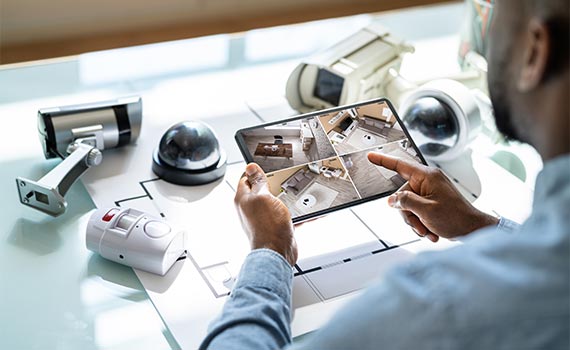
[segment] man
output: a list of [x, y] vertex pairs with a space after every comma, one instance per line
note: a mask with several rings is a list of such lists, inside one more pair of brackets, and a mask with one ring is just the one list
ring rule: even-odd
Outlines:
[[522, 226], [484, 214], [466, 202], [440, 171], [375, 153], [369, 154], [369, 161], [397, 172], [409, 182], [406, 186], [388, 199], [389, 204], [398, 209], [417, 234], [436, 242], [440, 237], [451, 238], [467, 235], [462, 245], [444, 251], [419, 254], [413, 261], [390, 271], [379, 284], [370, 288], [349, 304], [320, 329], [300, 343], [290, 345], [292, 265], [297, 261], [297, 251], [290, 216], [285, 206], [269, 193], [264, 172], [256, 165], [250, 163], [238, 186], [235, 202], [253, 251], [246, 259], [239, 277], [221, 315], [212, 325], [201, 347], [212, 349], [295, 349], [370, 349], [383, 348], [406, 349], [569, 349], [570, 287], [570, 173], [569, 0], [497, 0], [489, 44], [489, 86], [498, 128], [508, 137], [530, 143], [542, 155], [545, 165], [537, 180], [532, 214]]

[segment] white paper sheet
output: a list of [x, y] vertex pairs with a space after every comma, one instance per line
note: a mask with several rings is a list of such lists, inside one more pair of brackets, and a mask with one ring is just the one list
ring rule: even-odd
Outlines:
[[[156, 118], [144, 123], [138, 145], [104, 152], [104, 162], [83, 176], [83, 181], [98, 208], [117, 205], [134, 207], [163, 217], [175, 224], [185, 227], [189, 233], [188, 257], [180, 261], [163, 277], [140, 271], [135, 271], [168, 328], [183, 349], [195, 349], [206, 334], [208, 324], [220, 311], [249, 248], [233, 206], [233, 199], [235, 186], [246, 165], [239, 161], [239, 153], [230, 136], [239, 128], [260, 121], [245, 107], [231, 116], [222, 116], [207, 120], [223, 138], [221, 142], [234, 164], [229, 165], [224, 179], [204, 186], [188, 187], [173, 185], [159, 179], [151, 172], [151, 155], [163, 132], [176, 121]], [[300, 258], [295, 270], [293, 297], [295, 316], [292, 328], [295, 336], [316, 329], [336, 310], [363, 287], [371, 283], [394, 265], [411, 258], [419, 250], [434, 249], [435, 245], [418, 239], [401, 220], [397, 212], [387, 207], [384, 198], [352, 209], [337, 212], [315, 221], [306, 223], [296, 230]], [[492, 178], [511, 183], [508, 173], [481, 160], [472, 163], [483, 170], [484, 174], [474, 175], [468, 171], [466, 176], [451, 166], [450, 171], [457, 179], [473, 177], [462, 186], [465, 194], [479, 190], [481, 205], [498, 204], [491, 208], [507, 215], [508, 209], [494, 199], [505, 194], [505, 183], [494, 184]], [[519, 194], [521, 206], [528, 206], [528, 191]], [[501, 186], [502, 194], [494, 193]], [[448, 246], [440, 243], [439, 248]]]

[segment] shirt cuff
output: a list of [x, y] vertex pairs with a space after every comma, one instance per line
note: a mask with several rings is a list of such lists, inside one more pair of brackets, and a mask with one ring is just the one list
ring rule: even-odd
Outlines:
[[233, 291], [242, 287], [252, 287], [268, 289], [276, 294], [281, 298], [286, 299], [290, 297], [291, 293], [293, 274], [293, 270], [290, 264], [286, 261], [284, 257], [272, 250], [264, 248], [254, 250], [248, 254], [243, 264], [236, 283], [233, 288]]
[[519, 229], [521, 225], [515, 222], [500, 216], [499, 221], [497, 227], [502, 230], [507, 232], [511, 232], [515, 231]]

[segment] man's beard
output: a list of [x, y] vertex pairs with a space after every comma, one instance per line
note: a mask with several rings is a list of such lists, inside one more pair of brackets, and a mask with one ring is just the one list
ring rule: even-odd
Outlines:
[[511, 111], [509, 106], [510, 104], [506, 92], [506, 87], [504, 83], [504, 80], [499, 77], [492, 78], [489, 75], [489, 91], [490, 97], [493, 107], [495, 123], [499, 132], [505, 136], [507, 140], [511, 140], [524, 142], [522, 138], [516, 130], [514, 125]]
[[508, 140], [526, 142], [514, 123], [512, 112], [512, 100], [509, 91], [513, 92], [514, 87], [510, 83], [511, 79], [509, 67], [513, 48], [512, 42], [503, 40], [504, 44], [497, 47], [493, 45], [493, 51], [490, 46], [487, 55], [488, 71], [487, 78], [489, 90], [489, 97], [493, 105], [493, 109], [495, 117], [495, 124], [500, 133]]
[[[488, 88], [491, 101], [493, 106], [495, 123], [499, 132], [503, 134], [507, 140], [511, 140], [523, 142], [527, 142], [522, 135], [518, 132], [514, 123], [511, 108], [512, 104], [508, 92], [508, 83], [511, 79], [508, 75], [508, 57], [505, 57], [493, 60], [489, 59]], [[509, 52], [507, 49], [503, 53]]]

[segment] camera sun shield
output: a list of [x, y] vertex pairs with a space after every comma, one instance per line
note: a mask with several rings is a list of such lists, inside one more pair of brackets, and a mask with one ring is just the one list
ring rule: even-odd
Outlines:
[[20, 177], [16, 179], [17, 186], [21, 203], [53, 216], [58, 216], [65, 212], [67, 205], [64, 197], [70, 187], [89, 167], [99, 165], [102, 160], [102, 150], [119, 147], [132, 143], [139, 137], [142, 120], [142, 101], [140, 97], [129, 97], [115, 100], [68, 106], [40, 109], [38, 113], [38, 132], [46, 159], [58, 157], [64, 159], [61, 163], [42, 178], [36, 181]]

